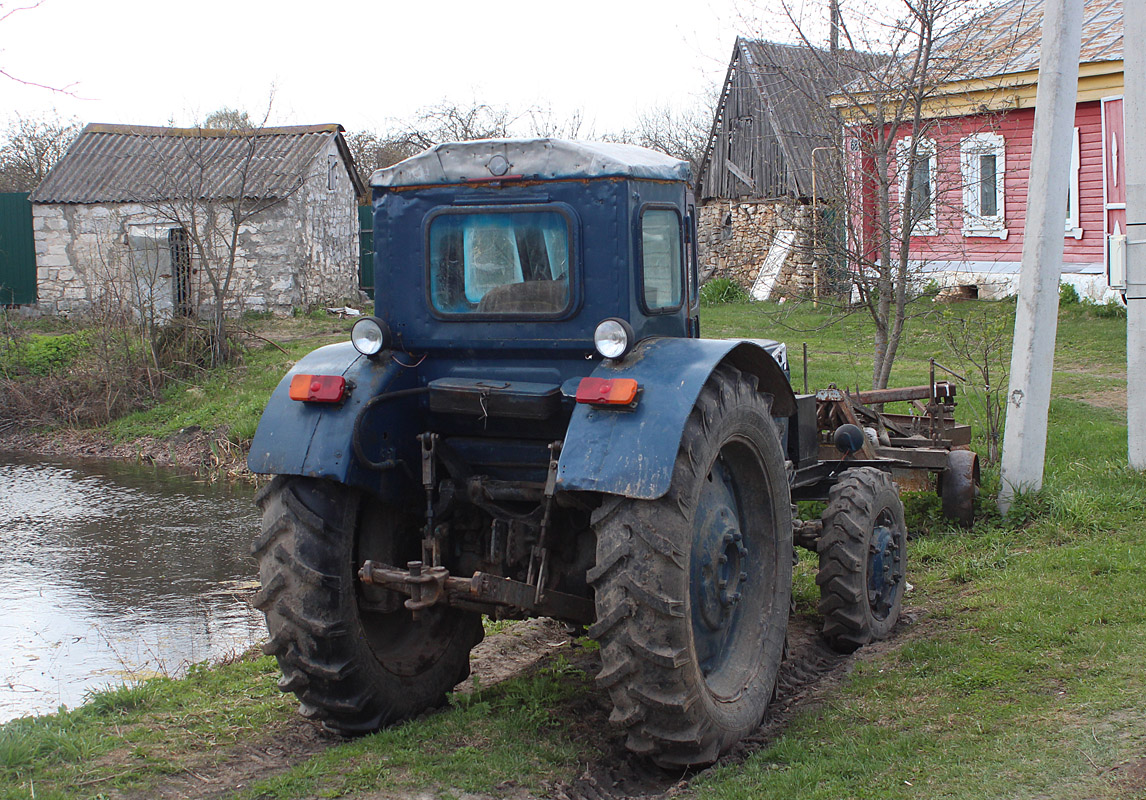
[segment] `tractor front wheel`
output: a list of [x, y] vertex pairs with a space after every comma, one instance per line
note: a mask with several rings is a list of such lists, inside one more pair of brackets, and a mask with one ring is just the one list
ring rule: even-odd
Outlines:
[[321, 720], [328, 729], [346, 735], [367, 733], [445, 702], [445, 693], [469, 675], [469, 649], [483, 637], [480, 615], [446, 608], [426, 609], [416, 623], [402, 604], [403, 597], [360, 583], [356, 568], [367, 559], [402, 565], [420, 549], [415, 524], [360, 491], [333, 482], [303, 477], [279, 476], [257, 498], [263, 512], [262, 532], [251, 547], [259, 563], [261, 586], [253, 604], [265, 613], [270, 637], [263, 651], [276, 656], [283, 674], [278, 686], [300, 698], [302, 714]]
[[890, 634], [899, 616], [906, 584], [906, 529], [903, 506], [895, 485], [889, 475], [871, 466], [846, 470], [830, 490], [828, 506], [822, 516], [823, 530], [818, 543], [819, 569], [816, 580], [820, 587], [821, 598], [819, 608], [824, 618], [824, 635], [834, 650], [849, 653], [872, 641], [885, 638]]
[[609, 720], [625, 730], [627, 748], [667, 767], [707, 764], [759, 726], [773, 691], [784, 649], [792, 579], [792, 522], [786, 471], [778, 433], [770, 412], [770, 397], [758, 392], [755, 378], [723, 365], [712, 374], [686, 421], [668, 495], [653, 501], [611, 498], [594, 514], [598, 558], [588, 577], [594, 588], [597, 620], [589, 632], [601, 642], [602, 668], [597, 681], [609, 691], [614, 708]]

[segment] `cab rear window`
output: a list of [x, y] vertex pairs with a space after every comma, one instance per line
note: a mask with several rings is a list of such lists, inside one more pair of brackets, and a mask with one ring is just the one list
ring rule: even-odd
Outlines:
[[429, 283], [431, 304], [441, 314], [506, 314], [532, 316], [550, 316], [562, 313], [570, 306], [570, 264], [572, 259], [569, 226], [566, 216], [556, 211], [483, 211], [479, 212], [445, 213], [432, 218], [429, 227]]

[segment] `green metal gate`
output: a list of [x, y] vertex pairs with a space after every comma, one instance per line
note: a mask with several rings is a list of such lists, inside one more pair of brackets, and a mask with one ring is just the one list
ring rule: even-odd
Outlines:
[[360, 245], [359, 286], [370, 298], [374, 300], [374, 244], [372, 210], [370, 205], [359, 206], [359, 219], [360, 229], [359, 233]]
[[35, 303], [37, 299], [36, 284], [36, 269], [31, 206], [28, 193], [0, 193], [0, 305], [18, 305]]

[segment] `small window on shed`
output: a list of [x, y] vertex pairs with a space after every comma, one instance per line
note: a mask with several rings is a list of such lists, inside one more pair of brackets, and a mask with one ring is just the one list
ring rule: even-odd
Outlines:
[[645, 308], [650, 311], [668, 310], [680, 307], [682, 294], [681, 218], [676, 210], [651, 208], [644, 211], [641, 217], [643, 297]]
[[328, 191], [334, 191], [337, 187], [337, 172], [339, 165], [339, 157], [334, 154], [328, 154]]

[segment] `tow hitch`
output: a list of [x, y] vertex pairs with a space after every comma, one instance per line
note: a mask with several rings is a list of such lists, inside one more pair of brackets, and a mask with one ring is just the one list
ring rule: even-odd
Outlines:
[[538, 599], [536, 585], [478, 571], [469, 578], [453, 577], [445, 567], [427, 567], [420, 561], [410, 561], [405, 569], [366, 560], [357, 574], [363, 582], [407, 595], [404, 605], [416, 620], [421, 611], [439, 603], [487, 613], [499, 607], [518, 609], [529, 615], [554, 616], [589, 625], [594, 619], [594, 606], [591, 600], [571, 594], [548, 590]]

